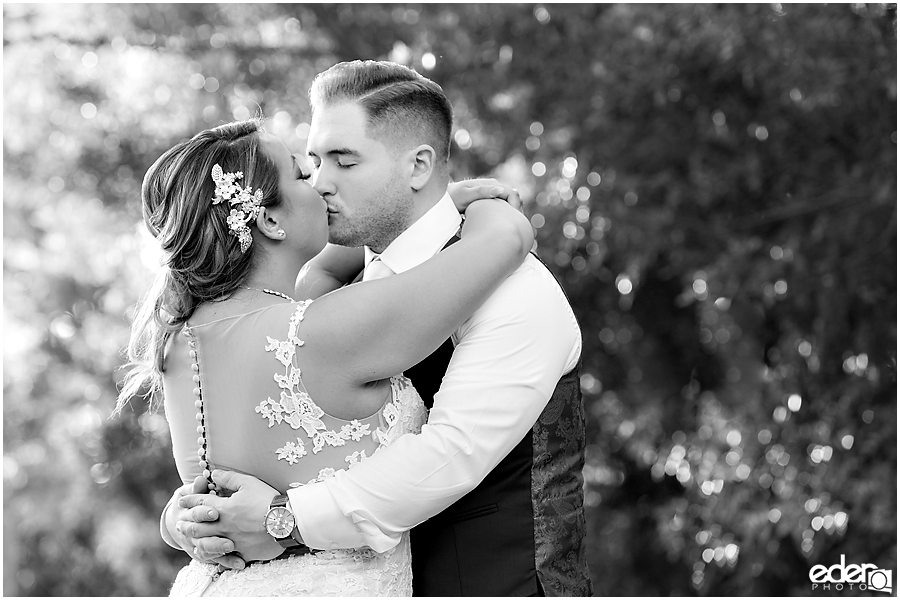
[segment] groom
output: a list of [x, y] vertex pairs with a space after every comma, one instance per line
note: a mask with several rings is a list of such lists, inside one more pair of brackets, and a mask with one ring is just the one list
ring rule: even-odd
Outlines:
[[[381, 552], [395, 545], [404, 531], [411, 529], [415, 596], [585, 596], [592, 592], [585, 559], [582, 467], [584, 460], [584, 418], [578, 373], [581, 349], [580, 330], [562, 289], [540, 260], [532, 254], [440, 349], [407, 373], [431, 410], [420, 435], [403, 436], [362, 463], [323, 482], [279, 492], [246, 474], [216, 472], [213, 476], [221, 487], [237, 491], [230, 499], [200, 494], [181, 497], [181, 521], [165, 520], [168, 536], [186, 550], [235, 550], [247, 561], [267, 555], [261, 550], [279, 546], [261, 526], [274, 496], [286, 493], [297, 524], [292, 537], [313, 550], [369, 546]], [[454, 241], [462, 219], [447, 193], [452, 106], [438, 85], [407, 68], [390, 62], [357, 61], [338, 64], [316, 77], [310, 92], [313, 114], [307, 149], [315, 165], [314, 186], [328, 204], [330, 242], [347, 246], [367, 246], [363, 280], [391, 276], [417, 266]]]

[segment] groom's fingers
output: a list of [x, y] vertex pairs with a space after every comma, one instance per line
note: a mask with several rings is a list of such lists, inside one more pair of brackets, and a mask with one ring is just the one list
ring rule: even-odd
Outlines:
[[245, 567], [245, 562], [239, 556], [235, 555], [227, 555], [220, 558], [214, 559], [214, 563], [215, 562], [229, 569], [240, 570]]
[[243, 485], [254, 479], [245, 475], [231, 471], [214, 470], [211, 475], [213, 481], [218, 485], [220, 489], [236, 492], [240, 490]]
[[218, 518], [218, 513], [214, 504], [218, 497], [210, 494], [189, 494], [183, 496], [179, 499], [178, 506], [184, 509], [191, 509], [192, 520], [203, 521], [210, 521]]
[[[222, 527], [220, 523], [216, 522], [207, 522], [187, 521], [181, 520], [176, 523], [176, 529], [185, 536], [192, 538], [195, 544], [199, 543], [201, 538], [222, 539], [226, 539], [216, 537], [222, 534]], [[229, 550], [225, 550], [225, 548], [211, 547], [207, 550], [214, 550], [222, 554], [233, 551], [233, 547]]]
[[[217, 537], [206, 537], [194, 539], [194, 549], [193, 556], [204, 561], [218, 561], [225, 558], [230, 553], [234, 551], [234, 544], [228, 539]], [[225, 562], [234, 562], [232, 559]]]
[[213, 507], [201, 505], [187, 509], [179, 515], [179, 521], [198, 522], [212, 522], [218, 520], [219, 514], [217, 510]]

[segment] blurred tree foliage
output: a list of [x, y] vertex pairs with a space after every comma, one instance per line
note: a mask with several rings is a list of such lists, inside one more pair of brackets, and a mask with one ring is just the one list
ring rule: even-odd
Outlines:
[[563, 280], [582, 324], [590, 442], [586, 472], [592, 575], [599, 595], [781, 595], [810, 593], [808, 570], [816, 564], [869, 562], [896, 572], [896, 53], [896, 7], [881, 5], [117, 5], [4, 5], [4, 595], [159, 595], [187, 559], [159, 540], [156, 517], [177, 481], [164, 417], [134, 401], [132, 413], [110, 420], [131, 306], [142, 293], [157, 259], [139, 222], [139, 186], [144, 171], [163, 150], [204, 128], [261, 111], [270, 117], [268, 129], [302, 152], [310, 118], [305, 93], [314, 74], [342, 59], [386, 58], [411, 65], [443, 85], [456, 109], [453, 161], [457, 178], [491, 173], [518, 187], [539, 239], [539, 252]]

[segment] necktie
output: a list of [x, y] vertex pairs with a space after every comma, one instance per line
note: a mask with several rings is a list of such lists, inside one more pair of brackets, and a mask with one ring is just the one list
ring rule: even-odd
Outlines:
[[395, 274], [379, 257], [375, 257], [365, 268], [363, 276], [363, 281], [367, 281], [389, 277]]

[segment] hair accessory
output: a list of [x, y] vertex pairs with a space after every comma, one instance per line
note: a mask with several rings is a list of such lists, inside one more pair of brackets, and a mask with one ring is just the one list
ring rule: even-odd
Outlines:
[[231, 234], [239, 238], [241, 251], [243, 253], [249, 248], [252, 242], [252, 238], [248, 223], [257, 217], [260, 209], [260, 203], [263, 197], [262, 190], [257, 190], [254, 195], [250, 186], [243, 188], [234, 181], [243, 178], [243, 172], [224, 173], [220, 165], [216, 163], [212, 170], [212, 177], [215, 183], [215, 196], [212, 200], [213, 206], [227, 200], [232, 205], [227, 221]]

